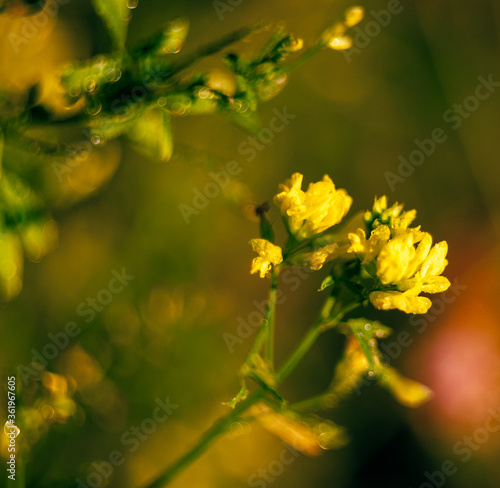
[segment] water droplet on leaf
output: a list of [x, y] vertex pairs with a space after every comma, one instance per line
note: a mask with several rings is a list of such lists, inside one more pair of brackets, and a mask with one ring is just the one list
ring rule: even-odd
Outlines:
[[6, 421], [4, 425], [4, 431], [5, 435], [9, 437], [14, 436], [14, 438], [18, 436], [20, 434], [20, 430], [16, 425], [11, 423], [10, 421]]
[[87, 103], [87, 105], [86, 110], [89, 115], [97, 115], [101, 110], [102, 106], [101, 102], [97, 99], [89, 99]]
[[92, 92], [96, 89], [97, 85], [96, 81], [94, 79], [90, 78], [91, 79], [86, 79], [84, 82], [84, 88], [88, 93]]

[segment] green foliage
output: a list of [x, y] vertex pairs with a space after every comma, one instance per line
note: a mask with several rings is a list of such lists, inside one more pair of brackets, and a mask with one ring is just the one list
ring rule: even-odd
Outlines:
[[[63, 116], [39, 97], [39, 88], [37, 84], [20, 97], [0, 92], [0, 163], [5, 138], [4, 167], [0, 204], [3, 214], [4, 245], [12, 267], [15, 262], [16, 273], [0, 274], [0, 293], [9, 300], [21, 290], [22, 262], [22, 248], [30, 259], [38, 260], [53, 246], [55, 232], [51, 224], [46, 228], [52, 203], [51, 189], [44, 183], [47, 179], [47, 162], [52, 167], [60, 183], [64, 184], [81, 161], [95, 157], [102, 145], [121, 137], [153, 160], [169, 161], [174, 152], [173, 117], [203, 114], [221, 114], [246, 131], [255, 133], [260, 129], [258, 111], [260, 103], [276, 96], [285, 86], [289, 71], [326, 45], [319, 43], [301, 53], [303, 42], [280, 27], [270, 34], [269, 38], [255, 54], [247, 58], [235, 52], [222, 53], [230, 46], [259, 32], [271, 30], [270, 26], [253, 26], [238, 30], [187, 55], [180, 54], [188, 33], [188, 22], [180, 17], [168, 22], [163, 29], [129, 48], [125, 48], [128, 25], [135, 4], [121, 0], [93, 0], [94, 8], [108, 29], [113, 48], [111, 53], [102, 53], [68, 67], [62, 72], [61, 81], [67, 106], [62, 111], [71, 114]], [[193, 66], [201, 59], [221, 53], [227, 71], [197, 70]], [[261, 214], [261, 230], [265, 238], [272, 240], [272, 227]], [[9, 189], [14, 183], [26, 198], [17, 200]], [[76, 127], [81, 131], [77, 140], [68, 140], [68, 135]], [[30, 188], [34, 180], [38, 181], [36, 190]], [[293, 55], [295, 61], [288, 63]]]
[[123, 49], [125, 44], [127, 34], [128, 24], [130, 17], [130, 13], [128, 7], [127, 2], [123, 0], [92, 0], [96, 13], [100, 16], [110, 33], [113, 43], [115, 49]]

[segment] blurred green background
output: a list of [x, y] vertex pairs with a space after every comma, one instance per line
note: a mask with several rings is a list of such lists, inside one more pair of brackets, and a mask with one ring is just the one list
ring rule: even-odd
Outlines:
[[[493, 85], [488, 99], [472, 101], [480, 77], [500, 81], [500, 4], [494, 0], [425, 2], [376, 0], [365, 3], [366, 17], [354, 33], [356, 52], [323, 51], [291, 75], [283, 92], [260, 107], [262, 127], [267, 127], [276, 110], [285, 110], [296, 117], [251, 159], [239, 147], [250, 136], [219, 115], [174, 118], [175, 155], [169, 163], [150, 162], [125, 143], [96, 148], [90, 158], [70, 175], [53, 216], [59, 226], [59, 246], [38, 264], [26, 263], [23, 292], [12, 302], [1, 306], [1, 355], [5, 377], [9, 368], [32, 362], [33, 349], [40, 351], [48, 342], [47, 334], [63, 330], [66, 323], [75, 320], [83, 332], [46, 369], [69, 378], [68, 388], [76, 405], [76, 415], [55, 422], [30, 449], [27, 473], [28, 486], [56, 486], [54, 480], [63, 480], [62, 486], [75, 486], [74, 477], [87, 478], [91, 463], [105, 461], [116, 448], [124, 453], [126, 461], [115, 469], [109, 486], [136, 487], [145, 483], [189, 446], [227, 408], [221, 405], [238, 391], [236, 372], [251, 344], [250, 337], [229, 351], [222, 334], [235, 334], [239, 318], [246, 319], [266, 297], [268, 283], [248, 273], [253, 254], [247, 242], [258, 235], [258, 225], [251, 213], [252, 205], [271, 200], [281, 182], [299, 170], [310, 183], [326, 173], [355, 199], [350, 215], [370, 207], [376, 194], [418, 210], [417, 222], [437, 240], [448, 240], [450, 263], [445, 274], [453, 282], [454, 303], [437, 305], [418, 325], [402, 313], [368, 313], [396, 329], [385, 350], [396, 351], [397, 334], [407, 330], [412, 340], [393, 361], [406, 375], [429, 385], [436, 394], [428, 404], [414, 411], [397, 405], [390, 395], [373, 384], [365, 386], [327, 416], [348, 429], [352, 441], [345, 447], [311, 460], [302, 455], [267, 482], [258, 473], [279, 457], [284, 445], [257, 425], [244, 425], [226, 437], [171, 485], [175, 487], [219, 488], [249, 486], [367, 488], [438, 487], [424, 473], [436, 473], [447, 459], [456, 464], [456, 473], [445, 478], [446, 487], [498, 487], [500, 432], [492, 432], [465, 463], [456, 445], [484, 428], [489, 409], [500, 408], [500, 333], [498, 329], [498, 234], [500, 222], [499, 135], [500, 91]], [[212, 1], [139, 2], [129, 26], [129, 46], [179, 15], [190, 20], [190, 31], [184, 50], [190, 51], [227, 32], [256, 21], [284, 22], [289, 31], [308, 42], [352, 5], [344, 1], [274, 2], [242, 0], [219, 16]], [[110, 49], [105, 29], [87, 1], [73, 0], [64, 5], [41, 43], [24, 45], [17, 57], [7, 53], [0, 62], [1, 79], [21, 90], [24, 82], [56, 72], [54, 67]], [[295, 292], [284, 285], [287, 301], [277, 309], [278, 359], [283, 358], [313, 321], [322, 296], [316, 292], [323, 274], [304, 280]], [[325, 389], [344, 340], [332, 331], [317, 344], [282, 390], [292, 401]], [[211, 178], [208, 172], [221, 170], [229, 160], [237, 160], [244, 170], [186, 224], [178, 205], [192, 205], [196, 190], [202, 191]], [[156, 400], [168, 397], [179, 408], [131, 453], [120, 440], [122, 435], [151, 415]], [[77, 310], [80, 304], [107, 287], [113, 271], [124, 269], [136, 278], [87, 324]], [[448, 136], [405, 180], [389, 185], [387, 172], [398, 175], [399, 157], [406, 158], [439, 127]], [[466, 109], [457, 130], [444, 114], [465, 101]], [[265, 38], [258, 35], [232, 49], [251, 53]], [[385, 23], [379, 12], [397, 4], [402, 8]], [[220, 56], [201, 64], [223, 70]], [[273, 209], [270, 218], [279, 224], [279, 214]]]

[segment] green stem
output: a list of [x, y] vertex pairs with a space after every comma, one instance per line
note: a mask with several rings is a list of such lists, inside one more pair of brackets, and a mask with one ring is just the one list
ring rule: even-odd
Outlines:
[[240, 403], [228, 414], [224, 417], [220, 419], [205, 433], [197, 444], [190, 450], [176, 461], [153, 481], [143, 488], [160, 488], [166, 485], [185, 469], [189, 465], [200, 457], [218, 438], [229, 430], [231, 426], [239, 417], [239, 416], [264, 397], [265, 392], [262, 388], [253, 393], [245, 400]]
[[266, 315], [268, 333], [267, 338], [267, 345], [266, 356], [267, 360], [274, 364], [274, 346], [275, 324], [276, 301], [277, 297], [277, 288], [279, 272], [273, 270], [271, 280], [271, 286], [269, 298], [269, 303]]
[[291, 64], [282, 69], [285, 73], [289, 73], [302, 65], [311, 58], [323, 49], [326, 46], [319, 41], [317, 44], [311, 47], [306, 50]]
[[171, 76], [180, 72], [186, 69], [199, 60], [216, 53], [222, 50], [230, 45], [243, 39], [262, 28], [262, 25], [256, 25], [244, 27], [225, 36], [201, 48], [185, 58], [178, 63], [173, 65], [172, 69]]
[[298, 410], [311, 412], [312, 411], [322, 410], [330, 408], [335, 401], [337, 397], [331, 391], [327, 391], [322, 393], [301, 401], [293, 404], [288, 407], [292, 410]]
[[322, 332], [337, 325], [346, 314], [359, 306], [359, 302], [352, 303], [340, 309], [333, 318], [328, 318], [336, 300], [334, 296], [330, 295], [325, 302], [321, 310], [320, 315], [314, 324], [309, 330], [304, 338], [277, 373], [277, 383], [283, 381], [295, 368], [312, 346]]
[[279, 270], [273, 269], [271, 279], [271, 286], [269, 296], [269, 301], [264, 319], [254, 342], [246, 359], [245, 364], [252, 364], [251, 358], [256, 354], [259, 354], [261, 348], [264, 343], [266, 343], [266, 358], [272, 361], [274, 346], [274, 333], [275, 313], [277, 293], [277, 285], [279, 273]]

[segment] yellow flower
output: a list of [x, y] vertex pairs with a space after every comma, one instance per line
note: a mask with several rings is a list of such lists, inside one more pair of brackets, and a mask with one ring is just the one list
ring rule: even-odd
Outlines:
[[364, 230], [360, 228], [354, 233], [349, 233], [347, 238], [351, 241], [351, 246], [347, 250], [348, 253], [362, 254], [364, 257], [361, 264], [366, 264], [373, 260], [390, 238], [390, 230], [388, 226], [382, 225], [372, 231], [370, 238], [366, 241], [366, 234]]
[[414, 408], [419, 406], [428, 401], [432, 396], [432, 392], [429, 388], [422, 384], [413, 380], [406, 378], [401, 375], [394, 369], [390, 367], [385, 367], [379, 381], [385, 387], [393, 394], [400, 403], [406, 406]]
[[334, 225], [340, 222], [349, 209], [352, 203], [352, 199], [344, 189], [336, 189], [331, 179], [326, 174], [321, 181], [310, 184], [306, 192], [301, 189], [303, 176], [299, 173], [294, 173], [292, 177], [279, 187], [281, 191], [274, 198], [275, 203], [279, 206], [282, 214], [286, 219], [289, 230], [298, 240], [305, 240], [323, 232]]
[[322, 268], [324, 264], [334, 259], [338, 256], [338, 252], [339, 246], [335, 243], [329, 244], [314, 251], [310, 252], [300, 255], [298, 255], [296, 260], [294, 260], [294, 264], [301, 266], [307, 265], [311, 270], [318, 270]]
[[274, 201], [280, 208], [282, 215], [287, 217], [287, 220], [290, 232], [293, 234], [297, 233], [302, 225], [303, 221], [298, 214], [297, 209], [302, 208], [304, 203], [305, 194], [301, 189], [303, 175], [299, 173], [294, 173], [285, 183], [278, 185], [281, 192], [274, 197]]
[[259, 256], [253, 259], [251, 270], [251, 274], [259, 272], [261, 278], [264, 278], [267, 272], [271, 270], [272, 265], [279, 265], [283, 260], [281, 248], [264, 239], [253, 239], [249, 242], [253, 250], [259, 254]]
[[370, 293], [369, 299], [376, 308], [384, 310], [398, 309], [408, 313], [426, 313], [432, 304], [428, 298], [418, 296], [421, 292], [434, 293], [445, 291], [450, 285], [449, 280], [441, 275], [446, 266], [447, 243], [444, 241], [432, 246], [432, 238], [430, 234], [420, 231], [420, 227], [408, 228], [417, 215], [415, 210], [403, 212], [403, 206], [399, 204], [387, 207], [387, 198], [383, 196], [375, 201], [371, 212], [364, 213], [364, 222], [371, 232], [368, 241], [364, 230], [360, 228], [353, 233], [348, 234], [350, 245], [346, 252], [356, 254], [367, 272], [377, 279], [381, 288]]
[[[396, 203], [390, 207], [387, 206], [387, 198], [385, 195], [375, 199], [372, 209], [373, 210], [365, 212], [364, 219], [365, 223], [369, 230], [373, 230], [380, 225], [386, 225], [390, 226], [392, 231], [394, 226], [399, 226], [399, 219], [403, 211], [404, 205]], [[411, 210], [405, 218], [405, 223], [407, 221], [406, 228], [413, 219], [409, 220], [411, 216], [416, 217], [416, 211]]]

